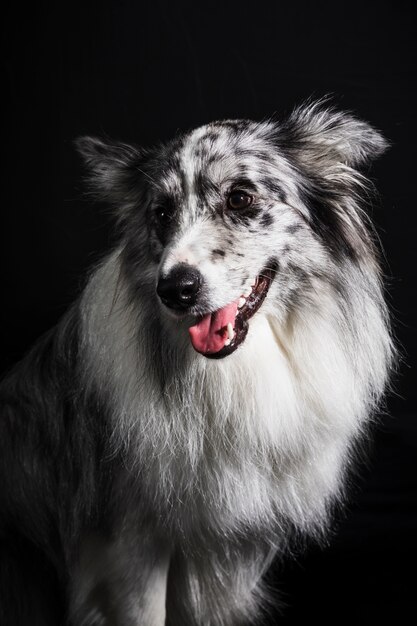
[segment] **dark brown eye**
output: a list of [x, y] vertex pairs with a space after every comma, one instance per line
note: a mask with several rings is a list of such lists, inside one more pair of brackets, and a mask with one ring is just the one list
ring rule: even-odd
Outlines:
[[166, 226], [171, 222], [174, 212], [174, 207], [172, 202], [166, 202], [156, 207], [155, 214], [156, 219], [158, 224], [162, 226]]
[[227, 205], [229, 209], [235, 210], [239, 210], [244, 209], [251, 205], [253, 201], [253, 197], [245, 192], [237, 190], [230, 193], [227, 200]]
[[156, 234], [161, 242], [164, 243], [166, 239], [167, 235], [171, 228], [171, 225], [174, 219], [175, 213], [175, 206], [173, 202], [168, 199], [167, 201], [163, 201], [156, 206], [154, 210], [153, 217], [153, 226]]
[[156, 214], [157, 221], [161, 224], [167, 224], [171, 220], [171, 216], [169, 212], [165, 209], [161, 207], [162, 208], [157, 209]]

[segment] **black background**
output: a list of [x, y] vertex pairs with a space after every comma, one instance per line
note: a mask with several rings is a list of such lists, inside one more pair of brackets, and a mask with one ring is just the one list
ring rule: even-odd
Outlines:
[[313, 618], [327, 624], [341, 618], [356, 624], [403, 623], [407, 612], [417, 608], [412, 574], [406, 568], [416, 566], [413, 541], [416, 523], [417, 449], [415, 357], [416, 353], [415, 292], [416, 277], [415, 240], [415, 186], [416, 106], [412, 3], [389, 2], [355, 6], [351, 3], [217, 2], [131, 2], [86, 2], [82, 10], [69, 3], [33, 3], [31, 8], [7, 7], [4, 18], [2, 55], [6, 110], [2, 138], [4, 158], [1, 207], [2, 335], [1, 365], [4, 369], [17, 360], [40, 334], [55, 323], [81, 287], [85, 270], [108, 246], [112, 233], [111, 224], [99, 207], [89, 205], [82, 197], [81, 168], [71, 142], [81, 134], [98, 134], [146, 145], [172, 137], [177, 132], [221, 117], [262, 117], [284, 114], [306, 97], [333, 94], [335, 104], [371, 121], [391, 142], [391, 150], [372, 168], [373, 177], [382, 197], [373, 212], [386, 256], [387, 288], [403, 362], [385, 414], [374, 431], [367, 462], [361, 464], [350, 490], [350, 503], [324, 550], [311, 546], [307, 553], [275, 572], [273, 582], [284, 591], [285, 608], [280, 624], [298, 624]]

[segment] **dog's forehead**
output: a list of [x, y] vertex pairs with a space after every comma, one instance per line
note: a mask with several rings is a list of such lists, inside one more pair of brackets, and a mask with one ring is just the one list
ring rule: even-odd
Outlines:
[[197, 128], [191, 131], [175, 142], [168, 146], [162, 184], [167, 192], [187, 194], [192, 193], [198, 184], [202, 177], [214, 184], [219, 185], [234, 178], [247, 175], [249, 171], [252, 176], [263, 173], [267, 163], [271, 163], [275, 155], [272, 148], [273, 124], [266, 122], [261, 123], [248, 120], [227, 120], [219, 122], [213, 122]]

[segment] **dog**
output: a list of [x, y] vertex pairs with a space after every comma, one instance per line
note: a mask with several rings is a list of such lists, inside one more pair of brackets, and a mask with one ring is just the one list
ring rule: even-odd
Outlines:
[[301, 104], [282, 121], [234, 119], [207, 124], [150, 150], [91, 137], [80, 138], [76, 144], [86, 164], [88, 193], [113, 209], [117, 239], [114, 249], [93, 269], [78, 300], [61, 320], [4, 379], [1, 386], [1, 469], [0, 536], [4, 560], [0, 573], [2, 625], [66, 623], [79, 626], [227, 626], [256, 623], [270, 600], [264, 576], [273, 560], [282, 556], [300, 536], [320, 538], [328, 527], [334, 505], [343, 499], [343, 484], [355, 451], [380, 403], [392, 368], [394, 350], [374, 230], [365, 211], [371, 187], [362, 169], [386, 150], [387, 142], [372, 126], [322, 101]]

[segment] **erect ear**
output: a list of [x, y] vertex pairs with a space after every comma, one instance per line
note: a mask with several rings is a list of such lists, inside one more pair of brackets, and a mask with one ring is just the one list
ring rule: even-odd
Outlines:
[[134, 146], [118, 142], [107, 142], [94, 137], [85, 136], [78, 138], [75, 142], [76, 148], [83, 158], [88, 170], [86, 178], [91, 194], [97, 199], [106, 201], [111, 205], [120, 208], [135, 201], [140, 193], [141, 181], [143, 175], [142, 166], [146, 157], [146, 152]]
[[335, 166], [345, 165], [354, 168], [360, 167], [381, 155], [389, 145], [380, 133], [367, 123], [357, 119], [349, 113], [340, 112], [327, 105], [326, 100], [316, 102], [308, 103], [296, 108], [280, 129], [285, 145], [298, 162], [308, 171], [316, 175], [331, 176]]

